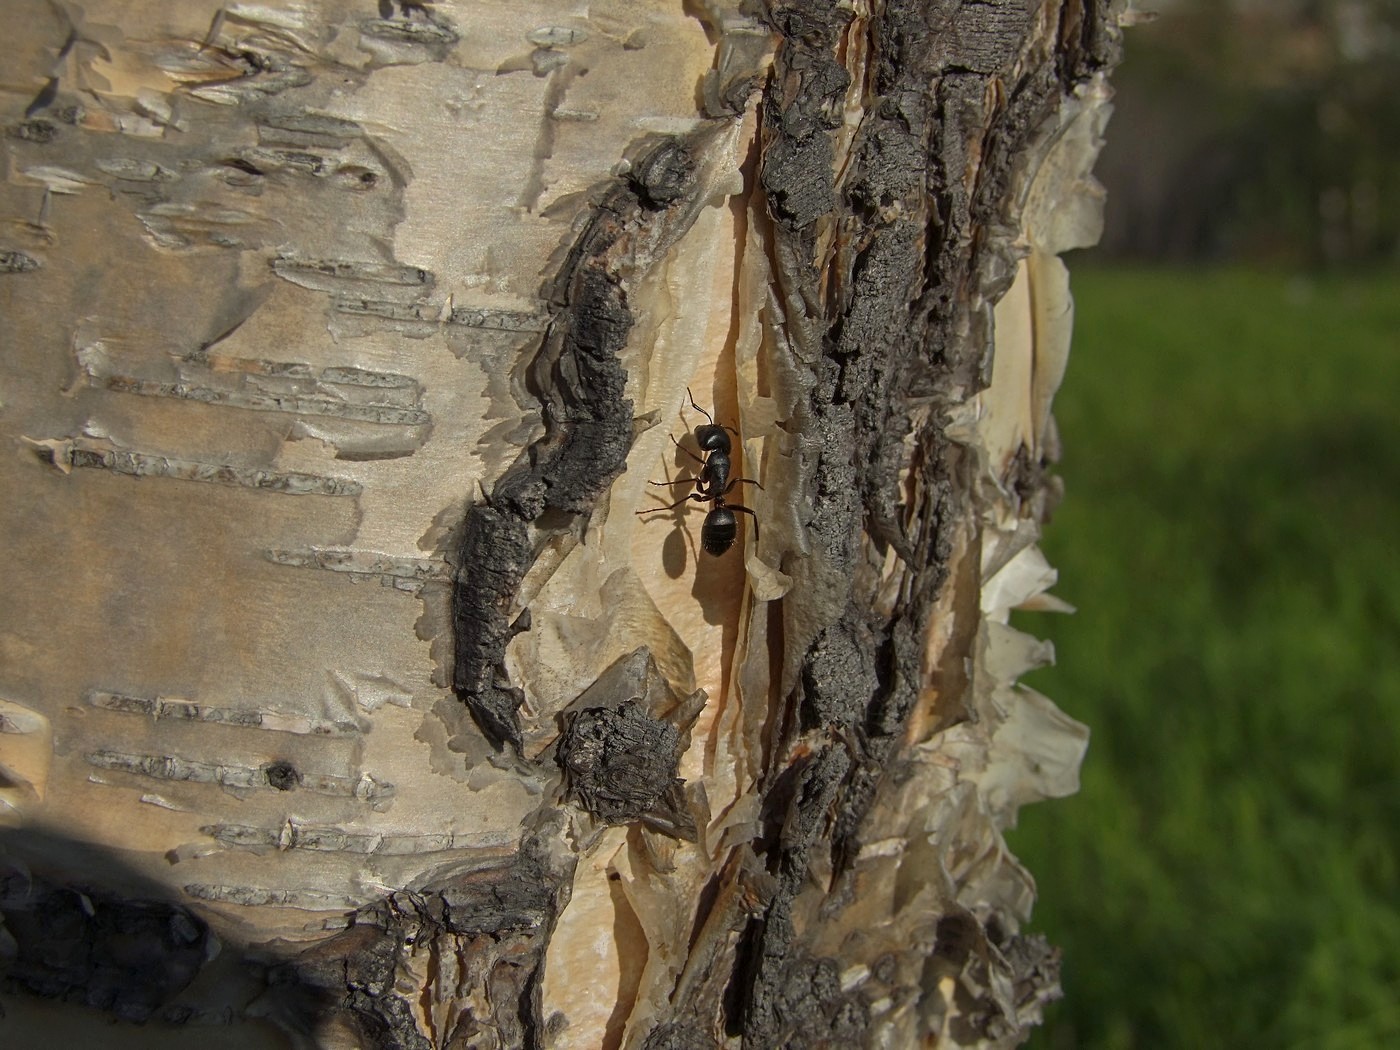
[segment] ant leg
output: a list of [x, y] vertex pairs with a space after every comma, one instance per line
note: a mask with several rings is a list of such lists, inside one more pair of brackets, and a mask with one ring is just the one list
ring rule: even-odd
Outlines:
[[638, 516], [646, 514], [672, 510], [683, 505], [689, 501], [704, 502], [709, 502], [712, 498], [697, 492], [689, 494], [676, 502], [668, 506], [650, 508], [634, 512]]
[[748, 514], [753, 518], [755, 530], [755, 544], [757, 544], [759, 539], [759, 523], [757, 514], [751, 509], [739, 505], [727, 504], [723, 504], [727, 509]]
[[737, 478], [730, 481], [724, 490], [723, 494], [728, 495], [729, 491], [736, 485], [742, 483], [754, 484], [759, 490], [763, 490], [761, 483], [754, 479], [742, 478]]
[[667, 511], [672, 510], [685, 504], [691, 500], [694, 494], [683, 497], [673, 504], [667, 506], [655, 507], [633, 512], [638, 516], [647, 514]]
[[671, 439], [678, 449], [695, 460], [703, 465], [705, 460], [680, 444], [674, 435], [670, 435]]
[[670, 481], [648, 481], [649, 485], [661, 487], [682, 484], [698, 484], [699, 480], [697, 477], [688, 477]]

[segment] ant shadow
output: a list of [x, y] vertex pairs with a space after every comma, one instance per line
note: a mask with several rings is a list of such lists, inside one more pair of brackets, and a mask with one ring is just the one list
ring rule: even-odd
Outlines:
[[664, 573], [671, 579], [679, 579], [684, 572], [688, 560], [693, 560], [699, 566], [699, 551], [694, 539], [686, 528], [683, 509], [678, 507], [673, 527], [663, 544], [662, 551], [662, 565]]
[[[711, 626], [728, 623], [732, 617], [736, 570], [729, 560], [743, 557], [743, 536], [729, 552], [716, 556], [703, 551], [697, 537], [707, 514], [704, 503], [688, 500], [662, 516], [671, 521], [673, 526], [662, 545], [661, 556], [663, 572], [672, 580], [680, 579], [690, 565], [694, 566], [691, 594], [700, 607], [704, 621]], [[680, 445], [675, 451], [675, 460], [667, 480], [678, 482], [698, 475], [698, 470], [692, 473], [687, 454], [690, 450]]]
[[670, 485], [694, 478], [698, 481], [698, 470], [693, 469], [694, 463], [686, 453], [694, 455], [694, 451], [679, 444], [673, 446], [673, 459], [666, 473], [667, 488], [658, 487], [649, 489], [649, 494], [658, 497], [655, 517], [670, 521], [673, 526], [663, 543], [661, 554], [663, 571], [668, 578], [676, 581], [685, 573], [689, 561], [694, 563], [700, 577], [701, 552], [697, 541], [691, 530], [689, 521], [692, 503], [688, 501], [673, 507], [665, 514], [660, 513], [670, 501]]

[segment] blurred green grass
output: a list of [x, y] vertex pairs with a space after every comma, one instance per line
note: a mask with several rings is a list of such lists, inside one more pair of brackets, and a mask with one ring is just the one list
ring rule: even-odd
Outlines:
[[1080, 796], [1025, 808], [1008, 841], [1038, 879], [1040, 896], [1033, 926], [1063, 948], [1065, 995], [1029, 1045], [1046, 1050], [1077, 1048], [1269, 1047], [1358, 1048], [1400, 1046], [1400, 273], [1302, 278], [1243, 270], [1161, 271], [1075, 268], [1076, 348], [1055, 410], [1063, 437], [1067, 498], [1047, 530], [1044, 547], [1061, 574], [1056, 593], [1080, 607], [1073, 617], [1021, 614], [1017, 625], [1055, 641], [1059, 664], [1027, 679], [1094, 730]]

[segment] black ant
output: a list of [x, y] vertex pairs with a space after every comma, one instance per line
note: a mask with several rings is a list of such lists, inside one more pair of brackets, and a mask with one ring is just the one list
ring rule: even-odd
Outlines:
[[707, 424], [696, 427], [694, 431], [697, 444], [706, 455], [702, 458], [684, 447], [672, 435], [671, 439], [679, 449], [701, 464], [699, 475], [670, 481], [650, 481], [651, 485], [662, 487], [683, 484], [694, 485], [696, 490], [670, 506], [651, 508], [635, 512], [640, 515], [672, 510], [690, 501], [712, 503], [712, 508], [706, 515], [701, 531], [701, 547], [712, 556], [722, 555], [733, 546], [737, 535], [736, 511], [748, 514], [754, 519], [756, 541], [758, 533], [758, 519], [754, 511], [743, 506], [727, 504], [725, 498], [735, 484], [752, 483], [762, 490], [762, 485], [756, 480], [744, 478], [730, 479], [732, 446], [729, 433], [737, 434], [735, 429], [714, 423], [713, 416], [697, 405], [688, 387], [687, 393], [692, 407], [707, 418]]

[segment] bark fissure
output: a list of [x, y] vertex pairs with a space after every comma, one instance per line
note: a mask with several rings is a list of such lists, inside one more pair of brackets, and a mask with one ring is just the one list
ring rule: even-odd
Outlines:
[[[741, 1028], [745, 1046], [814, 1045], [830, 1032], [845, 999], [831, 991], [816, 1012], [784, 1008], [794, 972], [811, 976], [814, 990], [823, 960], [807, 958], [791, 924], [794, 901], [808, 870], [816, 827], [828, 829], [834, 875], [828, 906], [841, 906], [843, 878], [859, 851], [867, 813], [883, 780], [898, 773], [901, 733], [929, 670], [921, 665], [931, 610], [946, 579], [952, 543], [946, 526], [963, 517], [968, 483], [958, 449], [943, 437], [944, 410], [988, 382], [991, 364], [969, 353], [991, 344], [962, 334], [982, 322], [967, 309], [972, 299], [993, 303], [1010, 285], [1010, 268], [1003, 261], [1013, 224], [1012, 168], [1070, 90], [1111, 61], [1114, 47], [1106, 3], [1062, 13], [1061, 34], [1077, 34], [1071, 54], [1030, 55], [1034, 12], [1028, 3], [910, 3], [883, 4], [863, 20], [876, 75], [842, 183], [812, 177], [817, 167], [832, 172], [833, 95], [848, 82], [837, 51], [852, 15], [810, 4], [773, 3], [769, 14], [783, 38], [764, 103], [765, 135], [761, 180], [775, 225], [776, 257], [790, 263], [788, 294], [809, 314], [817, 304], [827, 322], [803, 428], [819, 447], [809, 484], [815, 498], [810, 529], [832, 575], [848, 582], [844, 604], [827, 603], [826, 621], [800, 655], [795, 697], [811, 756], [805, 767], [824, 790], [788, 792], [787, 777], [770, 782], [767, 801], [783, 830], [766, 852], [779, 886], [752, 930], [735, 979], [744, 1003]], [[908, 509], [898, 495], [914, 408], [905, 391], [933, 403], [916, 435], [924, 454], [913, 482], [926, 501], [917, 538], [903, 533]], [[857, 538], [863, 526], [878, 554], [892, 547], [906, 579], [892, 617], [878, 615], [874, 565], [861, 565]], [[1036, 986], [1031, 999], [1056, 985], [1055, 967], [1042, 950], [1021, 972]], [[978, 939], [1024, 956], [1028, 940], [999, 937], [978, 925]], [[1015, 1020], [987, 1018], [981, 1031], [1015, 1030]], [[800, 583], [785, 601], [807, 601]], [[1005, 107], [991, 101], [999, 89], [1010, 95]]]

